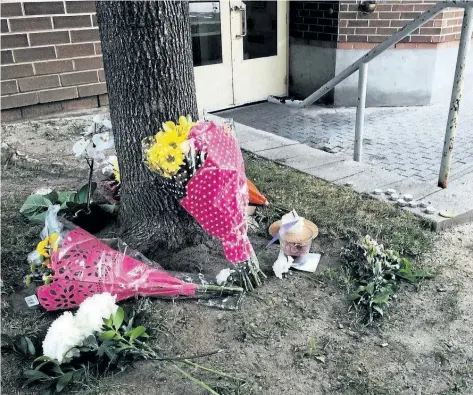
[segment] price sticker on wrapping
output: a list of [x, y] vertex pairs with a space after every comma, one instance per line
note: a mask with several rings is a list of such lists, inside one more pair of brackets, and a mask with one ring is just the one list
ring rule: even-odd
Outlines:
[[39, 301], [36, 295], [30, 295], [32, 296], [25, 297], [25, 301], [28, 307], [33, 307], [39, 305]]

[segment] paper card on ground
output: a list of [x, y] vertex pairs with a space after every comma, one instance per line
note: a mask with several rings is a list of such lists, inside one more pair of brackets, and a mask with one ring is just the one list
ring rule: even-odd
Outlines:
[[321, 257], [321, 254], [311, 253], [307, 254], [307, 255], [296, 258], [291, 266], [292, 269], [314, 273], [316, 270]]

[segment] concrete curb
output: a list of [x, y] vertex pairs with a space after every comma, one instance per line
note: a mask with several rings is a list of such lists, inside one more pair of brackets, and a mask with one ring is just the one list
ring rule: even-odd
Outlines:
[[[262, 157], [285, 165], [331, 183], [342, 186], [349, 186], [357, 192], [368, 194], [372, 197], [393, 204], [386, 194], [377, 195], [372, 192], [376, 189], [395, 189], [399, 195], [410, 194], [414, 196], [414, 200], [429, 202], [437, 210], [435, 214], [430, 215], [424, 212], [422, 208], [401, 207], [430, 222], [433, 230], [439, 231], [454, 225], [473, 220], [473, 172], [464, 174], [451, 182], [448, 189], [442, 189], [436, 186], [436, 180], [426, 183], [406, 178], [394, 173], [366, 164], [344, 159], [343, 157], [312, 148], [304, 144], [235, 122], [236, 134], [242, 149]], [[443, 218], [438, 213], [443, 211], [454, 212], [455, 216], [451, 218]], [[210, 120], [220, 120], [223, 118], [209, 113], [206, 118]]]

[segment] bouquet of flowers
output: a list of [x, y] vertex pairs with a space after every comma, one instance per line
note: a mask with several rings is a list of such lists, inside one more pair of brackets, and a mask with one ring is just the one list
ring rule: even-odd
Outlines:
[[32, 267], [29, 280], [45, 283], [37, 289], [38, 299], [41, 305], [48, 310], [68, 309], [77, 307], [86, 298], [102, 292], [109, 292], [117, 296], [117, 300], [122, 300], [137, 296], [151, 296], [175, 298], [180, 297], [207, 298], [212, 297], [230, 301], [227, 305], [222, 303], [222, 307], [231, 307], [232, 299], [223, 296], [237, 295], [237, 307], [243, 288], [219, 286], [206, 283], [202, 284], [192, 283], [171, 275], [119, 240], [108, 241], [99, 239], [66, 221], [58, 221], [57, 214], [60, 206], [53, 206], [49, 209], [46, 219], [46, 225], [42, 233], [42, 239], [35, 251], [29, 254], [28, 259]]
[[[148, 336], [144, 326], [134, 326], [135, 317], [133, 311], [127, 312], [116, 304], [116, 295], [105, 292], [87, 298], [81, 303], [76, 313], [65, 312], [51, 324], [42, 343], [42, 354], [33, 361], [31, 368], [23, 372], [24, 386], [35, 384], [47, 385], [46, 393], [57, 394], [69, 389], [74, 384], [87, 382], [91, 374], [98, 375], [106, 373], [123, 371], [135, 362], [140, 360], [169, 361], [183, 375], [211, 393], [216, 394], [210, 387], [188, 371], [184, 370], [186, 366], [215, 374], [219, 378], [225, 377], [242, 382], [243, 380], [207, 366], [201, 365], [191, 360], [218, 353], [220, 350], [192, 356], [176, 357], [166, 357], [146, 343]], [[37, 348], [28, 337], [19, 338], [28, 344], [27, 353], [20, 352], [22, 347], [17, 348], [12, 340], [13, 351], [30, 356], [37, 356]]]
[[249, 200], [248, 184], [245, 173], [243, 157], [231, 124], [226, 122], [219, 123], [202, 121], [195, 124], [189, 117], [180, 116], [177, 124], [170, 121], [163, 123], [162, 128], [157, 134], [143, 140], [144, 162], [149, 169], [163, 178], [167, 188], [173, 192], [187, 212], [196, 219], [206, 232], [221, 240], [227, 259], [235, 265], [237, 276], [233, 277], [247, 290], [251, 290], [260, 285], [265, 276], [260, 269], [258, 261], [247, 235], [248, 226], [245, 217], [246, 210]]

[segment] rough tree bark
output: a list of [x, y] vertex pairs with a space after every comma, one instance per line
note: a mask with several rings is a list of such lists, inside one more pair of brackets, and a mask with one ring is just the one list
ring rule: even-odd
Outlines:
[[101, 38], [104, 66], [110, 105], [110, 112], [121, 177], [121, 206], [119, 216], [121, 235], [128, 243], [142, 251], [147, 251], [164, 248], [175, 250], [185, 245], [201, 241], [205, 236], [197, 222], [184, 211], [177, 199], [159, 183], [159, 177], [150, 173], [143, 164], [141, 142], [144, 137], [156, 134], [165, 120], [177, 121], [179, 115], [190, 115], [197, 120], [197, 110], [192, 55], [190, 26], [187, 1], [166, 1], [97, 1], [96, 6]]

